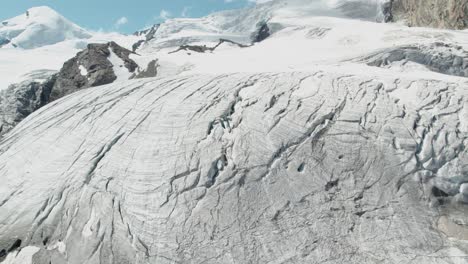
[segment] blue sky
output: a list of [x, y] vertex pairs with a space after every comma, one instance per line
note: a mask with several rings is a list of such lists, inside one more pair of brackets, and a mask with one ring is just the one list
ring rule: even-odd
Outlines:
[[7, 19], [23, 13], [30, 7], [46, 5], [54, 9], [72, 21], [85, 28], [94, 30], [115, 31], [126, 33], [131, 33], [137, 30], [161, 21], [168, 17], [199, 17], [210, 13], [214, 11], [239, 8], [247, 6], [250, 0], [1, 0], [0, 7], [0, 20]]

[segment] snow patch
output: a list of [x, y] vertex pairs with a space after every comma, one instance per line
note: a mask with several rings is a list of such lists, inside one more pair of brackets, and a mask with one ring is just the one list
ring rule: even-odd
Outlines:
[[65, 254], [66, 250], [66, 244], [62, 241], [57, 241], [57, 242], [47, 247], [47, 250], [58, 250], [61, 254]]
[[421, 100], [421, 98], [418, 93], [418, 90], [417, 83], [414, 83], [405, 88], [401, 88], [397, 89], [392, 92], [391, 93], [392, 96], [396, 98], [402, 103], [408, 106], [408, 105], [417, 106]]
[[39, 247], [32, 246], [28, 246], [24, 248], [23, 248], [18, 251], [15, 251], [8, 254], [6, 258], [3, 262], [0, 263], [4, 264], [32, 264], [32, 259], [33, 255], [37, 253], [40, 249]]
[[86, 68], [82, 65], [79, 65], [80, 74], [83, 76], [87, 76], [88, 72]]
[[113, 67], [114, 74], [115, 74], [117, 78], [116, 81], [119, 81], [128, 80], [131, 76], [132, 75], [125, 66], [124, 61], [113, 52], [112, 49], [109, 49], [110, 53], [110, 55], [107, 59], [112, 63]]

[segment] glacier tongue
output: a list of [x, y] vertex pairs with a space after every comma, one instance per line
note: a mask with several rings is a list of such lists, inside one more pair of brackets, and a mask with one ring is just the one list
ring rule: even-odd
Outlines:
[[374, 263], [462, 263], [468, 258], [466, 216], [464, 206], [452, 200], [463, 200], [468, 167], [466, 119], [467, 99], [466, 84], [379, 76], [373, 78], [320, 71], [309, 72], [203, 75], [129, 81], [81, 91], [42, 108], [17, 126], [1, 143], [0, 170], [4, 184], [0, 186], [0, 250], [7, 249], [20, 238], [23, 245], [34, 245], [41, 248], [33, 257], [33, 263]]

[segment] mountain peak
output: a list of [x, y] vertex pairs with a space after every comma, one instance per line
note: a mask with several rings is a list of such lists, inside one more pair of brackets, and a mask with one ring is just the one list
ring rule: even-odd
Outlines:
[[18, 47], [26, 49], [34, 48], [53, 44], [70, 39], [80, 39], [92, 37], [86, 30], [85, 30], [68, 20], [53, 9], [47, 6], [40, 6], [36, 7], [33, 7], [25, 11], [25, 13], [1, 22], [0, 27], [0, 45], [14, 47]]
[[[32, 20], [41, 19], [65, 19], [62, 15], [55, 10], [48, 6], [36, 6], [38, 7], [33, 7], [26, 10], [25, 14], [23, 17], [26, 19], [34, 19]], [[22, 16], [21, 14], [20, 17]]]
[[32, 7], [27, 10], [31, 13], [29, 14], [37, 14], [41, 15], [48, 14], [54, 14], [59, 15], [59, 13], [52, 8], [48, 6], [35, 6], [37, 7]]

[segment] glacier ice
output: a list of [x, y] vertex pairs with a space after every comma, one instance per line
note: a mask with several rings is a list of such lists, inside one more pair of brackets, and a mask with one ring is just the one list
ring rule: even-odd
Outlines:
[[[0, 186], [0, 222], [0, 248], [6, 248], [19, 236], [25, 244], [38, 245], [63, 242], [62, 251], [43, 247], [32, 257], [35, 263], [153, 263], [267, 263], [278, 260], [293, 263], [343, 262], [358, 263], [382, 260], [389, 263], [412, 261], [416, 263], [455, 263], [467, 258], [462, 234], [450, 232], [455, 227], [463, 230], [466, 217], [460, 204], [450, 202], [450, 198], [430, 193], [435, 188], [453, 196], [466, 189], [461, 183], [467, 177], [466, 130], [460, 130], [461, 110], [467, 107], [465, 86], [454, 83], [408, 79], [369, 78], [319, 71], [308, 73], [281, 73], [206, 75], [129, 81], [81, 91], [47, 106], [34, 113], [7, 135], [1, 143], [0, 172], [8, 184]], [[408, 103], [403, 99], [409, 93], [416, 93], [418, 100]], [[450, 184], [454, 186], [453, 192], [444, 188]], [[430, 207], [434, 202], [442, 206]]]

